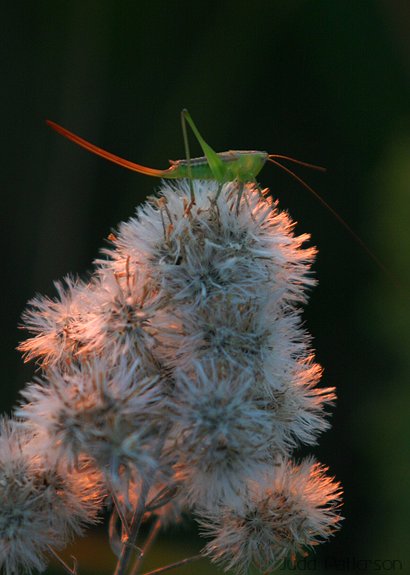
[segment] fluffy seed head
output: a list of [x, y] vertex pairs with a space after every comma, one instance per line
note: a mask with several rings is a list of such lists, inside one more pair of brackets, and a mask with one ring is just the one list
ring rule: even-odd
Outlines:
[[56, 370], [48, 372], [48, 380], [35, 383], [27, 387], [22, 393], [26, 401], [17, 412], [20, 417], [31, 424], [42, 439], [42, 448], [57, 460], [61, 457], [67, 458], [74, 465], [80, 456], [85, 454], [94, 459], [101, 469], [114, 480], [131, 468], [136, 468], [141, 473], [146, 473], [157, 465], [152, 451], [161, 428], [159, 404], [159, 390], [157, 378], [140, 376], [137, 362], [130, 368], [126, 361], [115, 367], [109, 367], [99, 358], [84, 364], [80, 364], [71, 370], [70, 374], [62, 374]]
[[247, 495], [242, 508], [222, 507], [215, 511], [204, 510], [199, 515], [199, 521], [205, 534], [213, 537], [205, 549], [205, 553], [213, 561], [223, 565], [227, 570], [232, 569], [237, 575], [245, 575], [252, 564], [263, 572], [270, 572], [276, 568], [288, 557], [293, 559], [307, 548], [321, 543], [336, 530], [341, 519], [338, 510], [341, 492], [339, 484], [325, 475], [326, 468], [308, 459], [298, 466], [293, 465], [290, 461], [283, 461], [275, 468], [267, 470], [260, 476], [249, 482]]
[[[24, 318], [34, 336], [19, 347], [29, 359], [35, 358], [43, 369], [43, 379], [24, 390], [25, 403], [17, 413], [36, 435], [37, 447], [57, 464], [68, 459], [73, 469], [85, 453], [92, 457], [105, 474], [108, 483], [116, 489], [126, 514], [142, 481], [157, 472], [150, 490], [172, 520], [180, 515], [182, 504], [197, 511], [205, 531], [214, 538], [205, 550], [213, 559], [243, 575], [251, 564], [268, 571], [285, 559], [326, 538], [337, 527], [339, 486], [325, 475], [325, 469], [309, 460], [296, 467], [288, 458], [299, 444], [314, 444], [319, 434], [328, 427], [324, 408], [335, 399], [333, 388], [319, 389], [321, 370], [314, 360], [310, 339], [302, 324], [301, 308], [314, 281], [310, 272], [316, 249], [304, 246], [309, 235], [295, 235], [293, 220], [254, 185], [193, 180], [194, 203], [188, 181], [162, 184], [159, 195], [138, 208], [136, 217], [120, 225], [104, 260], [98, 260], [89, 284], [69, 280], [65, 289], [58, 284], [59, 299], [37, 298]], [[178, 500], [173, 507], [169, 489], [155, 496], [155, 489], [163, 483], [178, 484]]]
[[75, 470], [69, 470], [61, 463], [57, 465], [38, 455], [35, 440], [31, 432], [15, 421], [3, 419], [0, 423], [0, 564], [6, 575], [14, 575], [33, 568], [41, 570], [45, 567], [44, 554], [48, 546], [62, 547], [73, 533], [81, 533], [83, 524], [96, 522], [97, 513], [102, 504], [103, 493], [99, 473], [83, 460]]
[[150, 324], [151, 318], [155, 312], [155, 299], [146, 286], [146, 281], [140, 272], [137, 277], [136, 269], [130, 270], [129, 259], [124, 262], [124, 269], [121, 275], [118, 270], [115, 274], [111, 269], [103, 267], [98, 270], [98, 274], [92, 286], [92, 304], [90, 303], [87, 316], [83, 326], [83, 347], [81, 351], [81, 357], [94, 356], [102, 357], [106, 362], [109, 357], [112, 364], [116, 364], [126, 359], [130, 365], [138, 359], [140, 368], [151, 374], [158, 372], [153, 351], [155, 344], [155, 333]]
[[88, 286], [77, 280], [67, 277], [64, 282], [55, 282], [57, 297], [53, 299], [48, 297], [38, 296], [29, 302], [29, 308], [23, 313], [24, 327], [35, 336], [21, 343], [18, 349], [23, 352], [27, 361], [34, 359], [43, 367], [57, 367], [63, 369], [73, 361], [81, 345], [83, 326], [83, 318], [86, 313]]
[[184, 478], [184, 490], [190, 504], [212, 506], [228, 500], [236, 501], [243, 491], [246, 484], [246, 479], [254, 474], [260, 465], [270, 459], [269, 449], [274, 439], [274, 426], [263, 401], [253, 400], [250, 391], [253, 379], [246, 372], [240, 377], [233, 378], [230, 372], [217, 364], [211, 363], [206, 367], [198, 363], [194, 372], [189, 376], [181, 371], [177, 374], [173, 396], [168, 401], [170, 416], [174, 426], [170, 434], [174, 441], [173, 449], [178, 457], [177, 467], [179, 476]]

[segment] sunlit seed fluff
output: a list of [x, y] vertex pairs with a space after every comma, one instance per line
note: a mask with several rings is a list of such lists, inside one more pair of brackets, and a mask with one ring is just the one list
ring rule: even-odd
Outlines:
[[[205, 551], [212, 559], [242, 575], [252, 564], [269, 572], [283, 560], [326, 538], [337, 527], [339, 487], [325, 476], [325, 469], [309, 460], [296, 467], [287, 458], [299, 444], [312, 444], [327, 426], [325, 407], [335, 399], [333, 388], [319, 388], [321, 369], [314, 361], [310, 339], [302, 324], [301, 309], [314, 282], [310, 270], [316, 249], [304, 247], [309, 235], [295, 236], [293, 221], [253, 184], [244, 185], [242, 198], [238, 205], [239, 184], [193, 181], [194, 203], [188, 181], [162, 184], [159, 194], [137, 209], [136, 217], [120, 225], [103, 260], [98, 260], [88, 285], [69, 280], [65, 289], [58, 283], [59, 299], [37, 298], [26, 315], [26, 324], [35, 337], [20, 345], [28, 359], [36, 358], [43, 368], [43, 378], [23, 391], [25, 402], [17, 412], [36, 437], [36, 453], [45, 453], [54, 467], [66, 461], [74, 473], [86, 453], [102, 469], [106, 482], [117, 491], [117, 501], [127, 516], [143, 481], [153, 480], [148, 500], [164, 503], [161, 521], [177, 521], [185, 505], [197, 512], [205, 531], [214, 538]], [[169, 499], [177, 484], [177, 499]]]
[[[196, 204], [187, 216], [185, 212], [189, 196], [189, 187], [183, 183], [174, 189], [166, 185], [161, 191], [165, 206], [162, 211], [151, 206], [149, 215], [159, 234], [163, 218], [168, 218], [169, 227], [163, 232], [163, 240], [152, 242], [151, 265], [166, 303], [165, 314], [154, 317], [154, 321], [163, 344], [159, 350], [172, 366], [188, 369], [191, 361], [205, 355], [215, 359], [227, 359], [242, 368], [250, 366], [254, 372], [263, 368], [259, 355], [261, 350], [271, 352], [270, 344], [275, 335], [278, 320], [296, 315], [295, 304], [306, 299], [305, 291], [313, 282], [310, 276], [310, 265], [316, 251], [300, 247], [309, 236], [294, 237], [292, 230], [293, 225], [286, 214], [280, 212], [251, 185], [245, 186], [244, 197], [237, 214], [237, 189], [233, 183], [224, 186], [217, 201], [218, 186], [211, 183], [195, 182]], [[141, 217], [125, 227], [125, 238], [120, 232], [118, 241], [129, 248], [132, 242], [141, 243], [146, 223], [146, 212], [141, 212]], [[292, 327], [297, 329], [287, 335], [291, 339], [305, 339], [295, 321]], [[292, 361], [299, 359], [306, 350], [306, 346]]]
[[145, 288], [146, 284], [144, 276], [130, 270], [129, 265], [125, 262], [123, 273], [114, 274], [112, 270], [102, 267], [97, 270], [92, 287], [92, 305], [90, 304], [86, 320], [83, 326], [83, 346], [80, 356], [95, 355], [109, 359], [114, 364], [126, 359], [130, 364], [138, 360], [140, 364], [140, 369], [145, 370], [147, 374], [152, 374], [158, 371], [159, 365], [153, 354], [153, 349], [155, 345], [155, 334], [150, 326], [150, 320], [155, 311], [155, 298]]
[[327, 468], [308, 459], [297, 466], [286, 460], [276, 467], [249, 482], [248, 491], [243, 508], [222, 507], [211, 511], [205, 509], [198, 513], [198, 520], [205, 535], [212, 537], [203, 552], [217, 563], [238, 575], [245, 575], [253, 564], [261, 571], [270, 573], [287, 558], [295, 559], [297, 555], [303, 554], [307, 549], [326, 540], [339, 526], [340, 519], [339, 513], [341, 486], [326, 475]]
[[[266, 332], [259, 331], [250, 319], [246, 330], [242, 327], [244, 323], [241, 317], [231, 321], [229, 305], [224, 309], [220, 308], [215, 310], [215, 319], [213, 323], [209, 320], [201, 325], [198, 315], [191, 321], [184, 320], [185, 329], [177, 328], [168, 318], [164, 317], [162, 335], [164, 355], [169, 363], [176, 368], [180, 365], [187, 373], [200, 367], [205, 371], [210, 364], [218, 364], [221, 374], [223, 370], [230, 373], [232, 380], [240, 380], [245, 372], [251, 384], [248, 398], [263, 405], [269, 416], [273, 430], [271, 449], [284, 453], [288, 452], [300, 444], [314, 444], [319, 434], [329, 428], [326, 407], [332, 404], [335, 398], [334, 389], [319, 387], [321, 368], [313, 360], [309, 346], [300, 343], [292, 343], [292, 337], [298, 336], [302, 341], [304, 333], [283, 330], [289, 326], [288, 318], [281, 318], [271, 324], [271, 334], [265, 325]], [[217, 386], [220, 376], [214, 378], [213, 384]]]
[[162, 429], [158, 378], [141, 376], [136, 362], [131, 368], [126, 361], [113, 368], [98, 358], [83, 364], [79, 364], [68, 374], [62, 374], [56, 370], [50, 370], [47, 374], [47, 379], [30, 385], [21, 393], [26, 401], [17, 412], [18, 416], [37, 428], [42, 439], [42, 448], [58, 460], [62, 455], [74, 465], [82, 454], [89, 455], [114, 482], [129, 469], [136, 468], [142, 474], [151, 472], [157, 465], [154, 454], [155, 446]]
[[63, 464], [56, 465], [38, 454], [32, 432], [14, 420], [2, 419], [0, 425], [0, 569], [5, 575], [15, 575], [35, 570], [43, 570], [46, 563], [47, 546], [60, 547], [66, 544], [71, 535], [82, 531], [82, 527], [96, 521], [98, 512], [102, 505], [104, 493], [98, 472], [85, 462], [81, 462], [76, 470], [68, 470]]
[[58, 297], [53, 298], [38, 296], [29, 302], [29, 306], [23, 315], [24, 327], [35, 336], [20, 343], [19, 350], [23, 352], [27, 361], [34, 359], [43, 367], [56, 366], [63, 369], [72, 362], [81, 346], [82, 336], [83, 318], [86, 313], [87, 297], [89, 286], [77, 280], [67, 277], [64, 282], [55, 282]]
[[206, 367], [198, 363], [195, 370], [188, 375], [182, 372], [176, 374], [174, 391], [168, 402], [170, 418], [173, 425], [169, 438], [174, 440], [173, 450], [178, 458], [176, 466], [179, 476], [183, 479], [185, 496], [190, 505], [217, 505], [222, 501], [237, 502], [246, 487], [246, 479], [253, 476], [259, 467], [271, 459], [270, 448], [275, 442], [275, 431], [273, 422], [263, 402], [252, 399], [251, 388], [253, 381], [251, 376], [245, 372], [240, 376], [232, 377], [232, 373], [216, 363], [211, 363]]
[[311, 445], [316, 444], [318, 434], [331, 427], [326, 418], [328, 414], [325, 410], [326, 406], [333, 404], [335, 397], [334, 388], [321, 388], [316, 386], [321, 374], [320, 366], [311, 362], [310, 357], [296, 365], [287, 383], [282, 385], [271, 392], [268, 396], [264, 395], [267, 407], [273, 421], [276, 433], [276, 443], [274, 447], [278, 452], [285, 453], [290, 451], [302, 444]]
[[[186, 214], [189, 189], [184, 183], [173, 189], [166, 185], [162, 190], [164, 203], [148, 206], [138, 213], [140, 217], [121, 226], [118, 241], [122, 251], [132, 251], [132, 246], [144, 245], [144, 257], [151, 258], [151, 264], [167, 305], [152, 318], [152, 326], [156, 328], [158, 344], [156, 353], [167, 366], [189, 372], [199, 360], [205, 365], [214, 362], [227, 364], [234, 373], [249, 369], [254, 379], [255, 398], [268, 400], [277, 428], [277, 449], [285, 453], [300, 443], [314, 444], [318, 434], [328, 427], [323, 408], [334, 399], [333, 390], [317, 388], [322, 370], [314, 363], [309, 337], [303, 328], [297, 304], [305, 298], [304, 290], [313, 283], [309, 270], [314, 254], [313, 249], [302, 249], [302, 243], [308, 236], [295, 237], [292, 231], [293, 225], [287, 215], [279, 212], [250, 185], [245, 188], [245, 198], [237, 214], [234, 184], [225, 185], [216, 204], [217, 189], [210, 183], [194, 182], [197, 204]], [[162, 235], [162, 239], [154, 241], [153, 230]], [[148, 231], [147, 213], [149, 213], [151, 226]], [[168, 223], [168, 229], [162, 225], [165, 219]]]
[[268, 322], [266, 317], [261, 314], [261, 306], [254, 300], [248, 298], [239, 302], [232, 302], [228, 297], [213, 301], [208, 301], [208, 306], [198, 310], [188, 309], [182, 305], [163, 315], [158, 315], [154, 320], [158, 333], [158, 339], [162, 343], [161, 350], [169, 365], [187, 370], [198, 360], [204, 358], [211, 361], [222, 360], [228, 361], [234, 366], [249, 368], [254, 371], [255, 364], [260, 365], [259, 358], [260, 352], [268, 343], [270, 332], [273, 323]]
[[190, 189], [187, 180], [175, 184], [163, 183], [159, 197], [137, 209], [137, 216], [122, 224], [115, 242], [115, 250], [110, 252], [115, 268], [127, 255], [131, 261], [151, 265], [154, 276], [163, 293], [190, 304], [203, 306], [203, 295], [222, 293], [228, 288], [239, 294], [251, 291], [253, 296], [263, 295], [263, 288], [275, 293], [275, 297], [288, 302], [305, 301], [305, 288], [315, 283], [310, 276], [309, 268], [315, 253], [314, 248], [301, 249], [302, 244], [309, 239], [309, 235], [294, 236], [293, 231], [294, 224], [285, 212], [279, 212], [269, 199], [263, 199], [254, 184], [246, 184], [240, 208], [237, 213], [238, 186], [234, 181], [224, 185], [217, 200], [219, 186], [217, 182], [193, 180], [195, 203], [187, 213], [187, 207], [190, 201]]

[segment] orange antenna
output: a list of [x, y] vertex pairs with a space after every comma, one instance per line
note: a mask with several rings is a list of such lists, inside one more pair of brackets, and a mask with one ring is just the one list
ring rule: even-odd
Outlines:
[[146, 167], [122, 158], [103, 149], [89, 142], [66, 129], [60, 125], [50, 120], [46, 120], [47, 125], [61, 135], [84, 148], [94, 154], [101, 156], [107, 160], [119, 165], [130, 170], [145, 174], [150, 176], [163, 177], [167, 175], [172, 168], [168, 168], [167, 170], [162, 170]]

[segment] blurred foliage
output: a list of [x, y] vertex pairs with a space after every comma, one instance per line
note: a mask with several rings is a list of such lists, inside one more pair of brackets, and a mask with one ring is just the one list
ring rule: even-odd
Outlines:
[[[324, 385], [337, 385], [339, 400], [333, 416], [333, 429], [323, 437], [314, 452], [345, 485], [344, 527], [332, 542], [317, 549], [317, 564], [323, 566], [326, 557], [399, 559], [408, 565], [409, 457], [409, 377], [410, 193], [410, 7], [406, 0], [346, 0], [335, 2], [320, 0], [209, 0], [205, 3], [184, 0], [64, 1], [9, 2], [2, 10], [2, 165], [1, 176], [4, 251], [2, 313], [3, 322], [1, 354], [5, 371], [1, 407], [9, 410], [18, 398], [18, 389], [33, 375], [33, 367], [24, 367], [14, 347], [23, 336], [17, 328], [25, 302], [37, 292], [53, 294], [52, 282], [68, 273], [85, 274], [113, 226], [132, 215], [135, 208], [159, 183], [97, 159], [47, 130], [43, 122], [47, 116], [109, 150], [149, 166], [166, 167], [166, 160], [184, 157], [178, 111], [187, 106], [207, 140], [216, 149], [263, 149], [326, 165], [327, 176], [305, 171], [303, 175], [382, 258], [402, 287], [379, 271], [330, 215], [297, 184], [271, 167], [266, 167], [259, 178], [299, 222], [298, 232], [310, 232], [319, 250], [316, 272], [320, 281], [304, 314], [325, 371]], [[96, 568], [85, 566], [81, 573], [104, 573], [105, 556], [98, 538], [74, 548], [82, 561], [87, 554]], [[189, 551], [177, 547], [190, 541], [187, 535], [171, 538], [171, 547], [180, 557]], [[180, 573], [216, 573], [213, 567], [197, 563]], [[164, 537], [161, 554], [168, 553]]]

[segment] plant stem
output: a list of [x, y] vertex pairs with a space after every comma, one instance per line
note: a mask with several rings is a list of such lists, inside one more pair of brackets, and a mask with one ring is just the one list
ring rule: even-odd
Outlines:
[[145, 478], [142, 483], [140, 496], [132, 519], [130, 530], [130, 534], [124, 542], [122, 548], [120, 556], [118, 560], [114, 575], [125, 575], [127, 567], [129, 562], [132, 549], [135, 545], [145, 510], [146, 499], [150, 488], [150, 482]]
[[119, 517], [120, 518], [123, 529], [128, 537], [130, 536], [130, 531], [129, 526], [124, 514], [123, 509], [118, 499], [114, 488], [110, 481], [109, 486], [112, 498]]
[[158, 508], [163, 506], [167, 504], [172, 498], [174, 498], [177, 492], [177, 487], [174, 485], [170, 486], [165, 486], [147, 505], [147, 511], [151, 512]]
[[137, 575], [145, 557], [155, 540], [159, 532], [161, 526], [161, 522], [159, 518], [156, 519], [152, 526], [148, 536], [143, 547], [142, 553], [137, 557], [133, 565], [131, 570], [130, 575]]
[[203, 558], [203, 556], [199, 554], [199, 555], [189, 557], [184, 559], [167, 565], [159, 568], [152, 571], [147, 572], [142, 575], [157, 575], [164, 572], [175, 568], [186, 564]]
[[73, 558], [74, 560], [74, 566], [72, 570], [68, 565], [57, 553], [50, 545], [46, 545], [50, 553], [60, 564], [64, 569], [65, 571], [71, 575], [78, 575], [77, 568], [77, 562], [75, 558]]
[[118, 558], [121, 552], [122, 545], [120, 536], [118, 532], [117, 526], [117, 522], [119, 517], [116, 507], [114, 505], [109, 522], [108, 530], [109, 536], [109, 541], [111, 548], [113, 552], [116, 556]]

